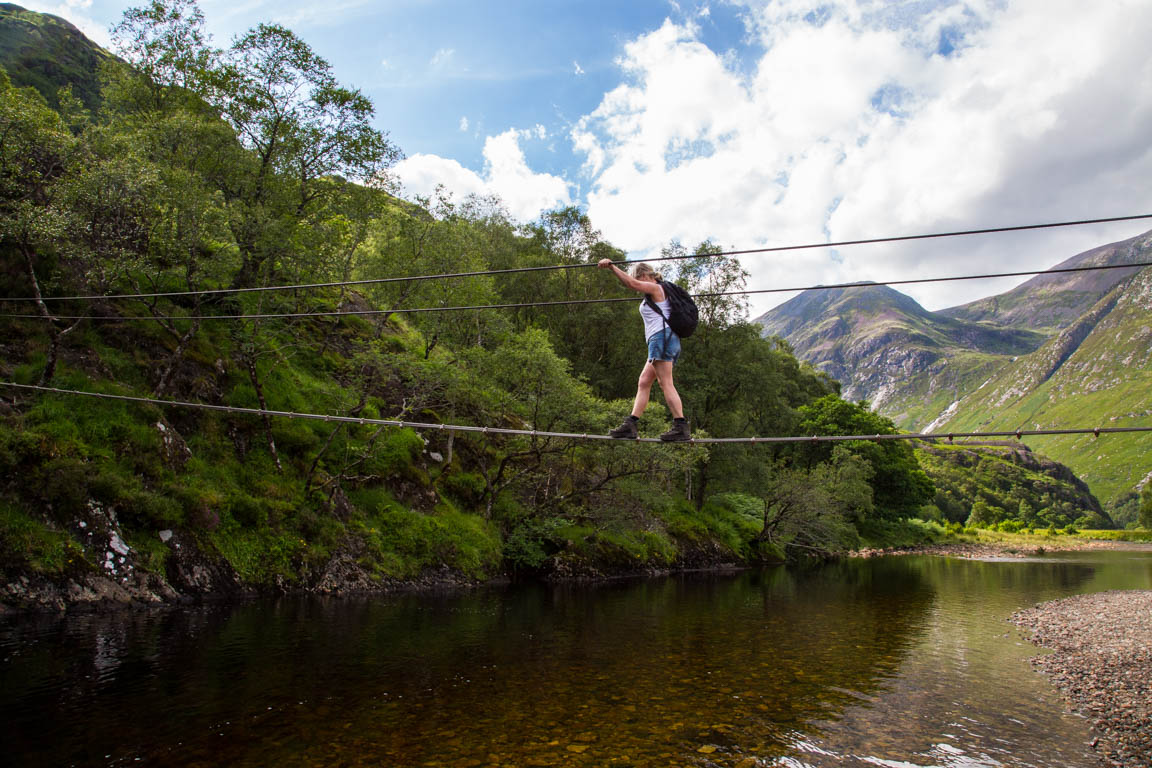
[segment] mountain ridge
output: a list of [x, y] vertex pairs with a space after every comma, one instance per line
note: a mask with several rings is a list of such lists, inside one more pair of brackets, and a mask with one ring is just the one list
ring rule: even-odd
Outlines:
[[[1096, 300], [1122, 281], [1140, 271], [1140, 266], [1131, 268], [1077, 273], [1041, 273], [1004, 293], [938, 311], [938, 315], [951, 318], [1014, 327], [1021, 327], [1051, 333], [1059, 330], [1088, 310]], [[1101, 265], [1112, 265], [1151, 260], [1152, 256], [1152, 230], [1135, 237], [1103, 245], [1078, 254], [1055, 265], [1052, 270]]]

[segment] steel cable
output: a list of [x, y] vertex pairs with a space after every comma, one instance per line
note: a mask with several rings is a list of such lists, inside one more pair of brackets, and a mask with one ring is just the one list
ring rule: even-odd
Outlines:
[[[497, 435], [521, 435], [530, 437], [621, 441], [607, 435], [444, 424], [259, 409], [89, 392], [0, 381], [0, 386], [23, 390], [140, 403], [161, 406], [189, 408], [246, 415], [265, 416], [364, 425], [403, 427], [422, 430], [477, 433]], [[1152, 432], [1152, 426], [1136, 426], [971, 432], [874, 434], [870, 435], [822, 435], [771, 437], [694, 438], [686, 442], [690, 444], [710, 444], [731, 443], [766, 444], [904, 440], [946, 440], [950, 442], [955, 438], [984, 438], [1013, 437], [1018, 440], [1026, 436], [1090, 434], [1096, 437], [1102, 434]], [[653, 443], [666, 442], [656, 438], [639, 438], [638, 442]]]
[[[185, 296], [201, 296], [326, 288], [510, 274], [595, 267], [595, 261], [573, 264], [564, 264], [411, 276], [271, 286], [127, 294], [107, 294], [54, 297], [42, 297], [41, 301], [61, 301], [166, 298]], [[1137, 215], [977, 229], [921, 234], [884, 237], [724, 251], [707, 254], [686, 254], [670, 256], [654, 256], [639, 260], [624, 260], [613, 263], [624, 265], [642, 261], [653, 262], [792, 251], [921, 240], [1066, 227], [1139, 220], [1152, 218], [1151, 213]], [[36, 297], [0, 297], [0, 302], [36, 301]]]
[[[496, 309], [506, 309], [628, 302], [637, 301], [634, 297], [582, 299], [514, 303], [384, 309], [209, 315], [150, 315], [130, 316], [108, 315], [67, 315], [19, 313], [0, 313], [0, 318], [25, 319], [117, 321], [227, 320], [240, 319], [280, 319], [318, 317], [363, 316]], [[914, 278], [884, 281], [867, 281], [822, 285], [704, 293], [694, 294], [695, 298], [707, 298], [778, 293], [931, 283], [1084, 272], [1119, 269], [1141, 269], [1152, 265], [1152, 261], [1125, 264], [1099, 265], [1041, 270], [927, 278]]]

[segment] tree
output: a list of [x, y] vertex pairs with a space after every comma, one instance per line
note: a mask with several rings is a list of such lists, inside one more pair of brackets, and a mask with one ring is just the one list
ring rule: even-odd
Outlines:
[[1141, 502], [1138, 515], [1138, 519], [1140, 524], [1143, 528], [1152, 530], [1152, 484], [1145, 486], [1141, 496]]
[[829, 554], [854, 544], [857, 538], [853, 524], [865, 518], [873, 509], [872, 490], [868, 482], [872, 472], [869, 463], [843, 446], [835, 446], [829, 461], [806, 467], [778, 463], [772, 469], [758, 494], [763, 502], [763, 526], [757, 540], [778, 548], [795, 547], [807, 552]]
[[238, 284], [253, 285], [265, 260], [293, 255], [285, 252], [283, 236], [291, 236], [296, 226], [307, 225], [316, 206], [333, 187], [325, 181], [335, 176], [371, 185], [387, 185], [387, 171], [402, 155], [371, 122], [375, 107], [360, 91], [339, 86], [332, 74], [330, 65], [292, 32], [278, 25], [260, 25], [238, 38], [223, 55], [223, 63], [216, 75], [217, 89], [214, 100], [224, 120], [232, 126], [241, 144], [251, 152], [252, 163], [240, 184], [226, 191], [233, 201], [233, 231], [243, 257]]
[[112, 91], [113, 100], [122, 109], [131, 104], [131, 111], [165, 110], [174, 101], [187, 102], [209, 98], [213, 84], [212, 74], [219, 66], [219, 52], [209, 46], [210, 37], [204, 29], [204, 16], [194, 0], [154, 0], [146, 6], [129, 8], [112, 31], [113, 44], [119, 54], [133, 65], [129, 69], [116, 64], [104, 69], [105, 92]]
[[27, 286], [20, 293], [31, 293], [38, 313], [44, 320], [49, 338], [47, 358], [40, 379], [41, 386], [54, 378], [62, 339], [79, 327], [81, 320], [61, 321], [44, 300], [44, 289], [52, 285], [52, 278], [45, 282], [44, 273], [83, 272], [84, 265], [70, 264], [60, 247], [73, 222], [64, 199], [63, 181], [68, 171], [77, 142], [68, 127], [35, 90], [14, 88], [4, 70], [0, 70], [0, 249], [14, 256], [27, 279]]
[[[875, 506], [879, 515], [890, 517], [914, 517], [920, 506], [934, 499], [934, 485], [920, 467], [912, 446], [907, 440], [890, 440], [874, 441], [862, 440], [845, 443], [851, 452], [867, 460], [872, 465]], [[869, 435], [898, 434], [892, 421], [869, 410], [865, 402], [850, 403], [835, 395], [827, 395], [808, 405], [800, 407], [801, 421], [798, 427], [803, 435]], [[798, 458], [812, 462], [824, 461], [831, 456], [831, 443], [814, 443], [801, 446], [797, 449]]]
[[203, 17], [193, 0], [155, 0], [147, 7], [130, 9], [115, 34], [121, 54], [137, 67], [150, 98], [134, 102], [161, 111], [178, 95], [191, 104], [209, 104], [247, 153], [235, 154], [213, 179], [224, 196], [229, 212], [228, 221], [241, 258], [235, 284], [250, 287], [303, 255], [298, 238], [316, 223], [324, 198], [338, 193], [349, 182], [384, 189], [391, 183], [388, 168], [401, 158], [401, 153], [371, 122], [375, 112], [371, 101], [359, 91], [338, 85], [328, 63], [286, 27], [262, 24], [238, 37], [226, 51], [212, 49], [203, 28]]

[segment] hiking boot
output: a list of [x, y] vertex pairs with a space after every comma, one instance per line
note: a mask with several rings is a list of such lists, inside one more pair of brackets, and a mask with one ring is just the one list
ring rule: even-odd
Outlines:
[[664, 441], [687, 441], [691, 439], [691, 436], [687, 420], [683, 418], [674, 419], [672, 428], [668, 431], [660, 435], [660, 439]]
[[618, 439], [629, 439], [634, 440], [638, 438], [638, 420], [630, 416], [625, 420], [621, 426], [610, 431], [608, 436]]

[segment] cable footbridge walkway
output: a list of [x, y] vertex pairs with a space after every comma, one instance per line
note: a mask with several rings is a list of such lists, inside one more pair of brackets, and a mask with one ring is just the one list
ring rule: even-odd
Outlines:
[[[478, 433], [485, 435], [518, 435], [539, 438], [557, 438], [581, 440], [607, 440], [621, 442], [666, 443], [658, 438], [639, 438], [635, 440], [622, 440], [601, 434], [548, 431], [368, 418], [363, 417], [271, 410], [90, 392], [1, 381], [0, 386], [20, 390], [138, 403], [157, 406], [197, 409], [234, 414], [323, 421], [327, 422], [404, 428], [445, 432]], [[1019, 440], [1026, 436], [1039, 436], [1089, 434], [1095, 437], [1106, 434], [1152, 432], [1152, 426], [1130, 426], [996, 431], [944, 432], [840, 435], [783, 436], [711, 438], [692, 438], [684, 442], [691, 444], [770, 444], [905, 440], [952, 440], [956, 438], [1013, 438]]]

